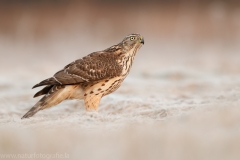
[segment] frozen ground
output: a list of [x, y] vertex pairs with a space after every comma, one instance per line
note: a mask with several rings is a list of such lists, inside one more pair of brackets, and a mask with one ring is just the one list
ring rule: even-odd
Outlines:
[[140, 50], [134, 63], [132, 71], [118, 91], [102, 99], [99, 109], [99, 113], [86, 113], [82, 101], [67, 101], [57, 106], [41, 111], [31, 118], [24, 120], [19, 119], [39, 100], [31, 98], [38, 89], [31, 90], [31, 87], [43, 79], [49, 77], [68, 63], [92, 51], [101, 49], [112, 43], [106, 42], [106, 45], [93, 48], [88, 47], [78, 56], [78, 50], [79, 44], [65, 44], [63, 48], [54, 45], [62, 43], [51, 44], [49, 48], [46, 44], [31, 45], [27, 47], [23, 44], [16, 45], [13, 49], [9, 43], [1, 43], [0, 110], [0, 157], [4, 154], [56, 154], [67, 154], [72, 159], [137, 159], [141, 160], [150, 159], [159, 159], [174, 160], [178, 159], [189, 160], [207, 159], [216, 160], [236, 160], [240, 158], [240, 108], [240, 76], [239, 49], [237, 45], [231, 46], [223, 46], [219, 43], [210, 45], [205, 44], [167, 43], [159, 42], [161, 46], [150, 41], [146, 40], [146, 45]]

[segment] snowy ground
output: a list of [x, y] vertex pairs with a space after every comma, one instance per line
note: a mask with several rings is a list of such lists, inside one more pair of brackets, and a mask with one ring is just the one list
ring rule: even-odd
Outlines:
[[79, 56], [79, 44], [68, 44], [55, 43], [47, 46], [48, 42], [41, 44], [34, 44], [29, 47], [25, 44], [13, 45], [2, 40], [1, 47], [0, 106], [0, 159], [3, 154], [66, 154], [66, 159], [137, 159], [141, 160], [150, 159], [164, 159], [173, 160], [177, 159], [192, 160], [209, 159], [213, 160], [240, 159], [240, 135], [240, 76], [239, 49], [238, 45], [224, 46], [220, 43], [210, 44], [194, 44], [160, 41], [161, 46], [145, 38], [146, 43], [140, 51], [136, 58], [131, 72], [118, 91], [102, 99], [99, 109], [99, 113], [86, 113], [82, 101], [67, 101], [57, 106], [41, 111], [31, 118], [24, 120], [19, 119], [39, 100], [31, 98], [38, 89], [31, 90], [31, 87], [45, 78], [49, 77], [68, 63], [93, 51], [102, 49], [112, 43], [108, 42], [101, 46], [94, 48], [87, 46]]

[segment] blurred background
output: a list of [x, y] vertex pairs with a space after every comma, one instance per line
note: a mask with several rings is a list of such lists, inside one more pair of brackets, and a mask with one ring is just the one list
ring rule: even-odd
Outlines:
[[[231, 72], [239, 73], [239, 62], [240, 22], [240, 2], [232, 0], [204, 0], [206, 1], [196, 0], [190, 1], [184, 0], [138, 1], [112, 1], [108, 0], [98, 1], [37, 1], [25, 0], [21, 1], [7, 0], [3, 0], [0, 4], [0, 48], [1, 70], [6, 71], [5, 66], [16, 71], [16, 67], [21, 71], [27, 68], [27, 72], [32, 71], [42, 71], [45, 65], [52, 63], [58, 69], [64, 65], [76, 59], [95, 51], [104, 49], [122, 40], [125, 35], [132, 33], [141, 33], [145, 38], [146, 44], [142, 49], [135, 63], [134, 71], [138, 72], [143, 71], [149, 72], [149, 67], [151, 67], [151, 71], [161, 70], [165, 70], [165, 68], [182, 66], [206, 69], [206, 71]], [[14, 62], [15, 66], [9, 64], [10, 62]], [[59, 57], [51, 61], [55, 56]], [[142, 60], [146, 62], [143, 66]]]
[[[240, 1], [234, 0], [151, 0], [147, 1], [139, 0], [101, 0], [77, 1], [67, 0], [43, 0], [39, 1], [25, 0], [0, 0], [0, 135], [5, 138], [0, 139], [0, 153], [10, 153], [41, 152], [46, 153], [65, 152], [69, 153], [71, 158], [96, 159], [190, 159], [239, 159], [240, 135], [239, 115], [240, 93]], [[145, 44], [137, 54], [131, 72], [119, 90], [103, 99], [100, 104], [99, 115], [91, 116], [85, 115], [84, 107], [82, 102], [67, 102], [55, 107], [40, 112], [31, 119], [22, 121], [20, 117], [36, 103], [37, 99], [32, 99], [33, 94], [38, 90], [31, 90], [32, 86], [44, 79], [49, 77], [69, 63], [92, 52], [102, 50], [120, 42], [129, 33], [139, 33], [144, 36]], [[62, 130], [63, 126], [69, 130]], [[56, 128], [60, 130], [48, 131]], [[23, 141], [30, 137], [29, 141]]]

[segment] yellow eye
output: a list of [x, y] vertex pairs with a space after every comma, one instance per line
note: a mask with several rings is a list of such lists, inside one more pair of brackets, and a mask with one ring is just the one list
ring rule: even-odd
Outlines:
[[135, 38], [136, 37], [130, 37], [130, 39], [132, 42]]

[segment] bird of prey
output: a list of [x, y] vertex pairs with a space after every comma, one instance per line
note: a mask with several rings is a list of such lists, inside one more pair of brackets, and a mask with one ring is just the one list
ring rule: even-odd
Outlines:
[[61, 103], [63, 100], [78, 99], [83, 99], [87, 111], [98, 111], [98, 106], [102, 97], [109, 94], [113, 92], [119, 88], [121, 84], [128, 74], [132, 65], [136, 53], [141, 47], [144, 43], [143, 37], [139, 34], [130, 34], [123, 39], [120, 43], [104, 50], [95, 52], [92, 53], [67, 65], [61, 70], [54, 74], [54, 76], [42, 81], [34, 86], [32, 87], [35, 88], [41, 86], [46, 86], [34, 95], [34, 97], [45, 95], [21, 118], [28, 118], [34, 115], [39, 111]]

